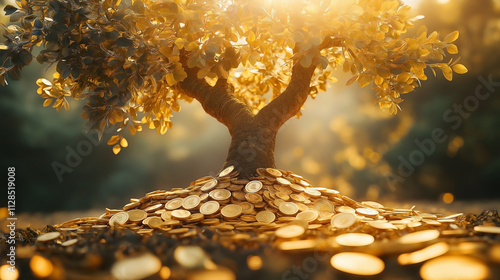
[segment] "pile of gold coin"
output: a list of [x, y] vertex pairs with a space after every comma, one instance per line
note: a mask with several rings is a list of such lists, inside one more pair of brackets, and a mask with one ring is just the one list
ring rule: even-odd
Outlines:
[[443, 217], [438, 214], [421, 213], [413, 209], [398, 209], [388, 208], [376, 202], [358, 202], [332, 189], [311, 186], [310, 182], [295, 173], [271, 168], [257, 169], [258, 176], [250, 179], [239, 179], [234, 167], [230, 166], [222, 171], [217, 177], [205, 177], [197, 180], [188, 187], [154, 191], [139, 199], [133, 199], [121, 209], [106, 209], [106, 213], [97, 218], [81, 218], [68, 221], [56, 226], [60, 231], [76, 229], [82, 231], [93, 228], [126, 228], [134, 230], [143, 235], [158, 231], [181, 237], [195, 236], [198, 229], [206, 227], [225, 235], [230, 235], [254, 233], [254, 237], [265, 240], [277, 238], [282, 241], [294, 238], [305, 238], [319, 234], [336, 235], [343, 232], [368, 231], [375, 233], [388, 232], [394, 234], [398, 231], [415, 231], [432, 228], [461, 229], [457, 220], [462, 214]]
[[[312, 186], [310, 182], [295, 173], [271, 168], [258, 168], [256, 177], [247, 179], [238, 178], [238, 174], [231, 165], [215, 177], [204, 177], [192, 182], [189, 187], [150, 192], [141, 198], [133, 199], [121, 209], [108, 209], [99, 218], [78, 218], [55, 226], [57, 232], [39, 236], [40, 243], [54, 240], [58, 232], [68, 232], [73, 236], [95, 229], [130, 229], [142, 235], [151, 235], [155, 232], [176, 238], [191, 238], [208, 229], [218, 234], [220, 243], [228, 240], [228, 244], [255, 242], [270, 242], [281, 251], [298, 252], [320, 250], [331, 252], [331, 266], [342, 272], [361, 275], [375, 275], [384, 271], [384, 262], [378, 256], [385, 254], [397, 254], [399, 265], [408, 265], [433, 260], [420, 272], [425, 275], [448, 263], [445, 254], [452, 250], [447, 242], [439, 242], [444, 237], [466, 237], [475, 234], [500, 234], [499, 227], [486, 224], [467, 229], [464, 214], [445, 215], [419, 212], [415, 209], [398, 209], [385, 207], [379, 203], [371, 201], [358, 202], [332, 189]], [[75, 245], [75, 240], [71, 238], [65, 246]]]

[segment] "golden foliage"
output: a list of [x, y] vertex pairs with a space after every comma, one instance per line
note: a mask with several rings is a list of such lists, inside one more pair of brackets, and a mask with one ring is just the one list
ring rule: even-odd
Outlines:
[[[360, 87], [372, 86], [381, 109], [396, 115], [402, 94], [411, 93], [427, 76], [425, 68], [440, 69], [446, 79], [451, 80], [454, 72], [460, 74], [467, 73], [467, 68], [454, 60], [443, 64], [446, 54], [458, 54], [458, 49], [453, 43], [459, 36], [458, 32], [453, 32], [440, 41], [438, 32], [428, 33], [426, 26], [419, 27], [415, 36], [406, 35], [414, 26], [416, 18], [410, 18], [410, 8], [395, 0], [345, 0], [341, 1], [307, 0], [207, 0], [203, 1], [191, 0], [98, 0], [77, 1], [73, 0], [17, 0], [18, 7], [8, 6], [4, 9], [11, 17], [11, 21], [20, 21], [22, 26], [6, 27], [6, 42], [0, 45], [0, 82], [5, 85], [5, 74], [17, 78], [23, 66], [31, 63], [31, 51], [36, 44], [44, 48], [37, 57], [37, 61], [57, 64], [57, 74], [52, 81], [38, 79], [39, 94], [46, 99], [43, 105], [68, 109], [67, 97], [88, 99], [82, 117], [87, 118], [90, 127], [102, 133], [107, 125], [117, 125], [120, 136], [113, 136], [108, 143], [115, 154], [128, 144], [121, 134], [126, 127], [134, 135], [144, 125], [162, 134], [172, 127], [171, 114], [180, 111], [179, 99], [192, 100], [177, 90], [177, 84], [188, 77], [184, 67], [197, 68], [197, 79], [204, 79], [213, 86], [219, 78], [227, 79], [234, 87], [234, 95], [255, 113], [283, 92], [288, 85], [293, 64], [300, 63], [303, 67], [318, 66], [311, 83], [311, 96], [315, 97], [319, 91], [325, 91], [328, 83], [336, 81], [332, 74], [339, 67], [354, 76], [346, 84], [358, 83]], [[181, 56], [186, 55], [185, 66]]]

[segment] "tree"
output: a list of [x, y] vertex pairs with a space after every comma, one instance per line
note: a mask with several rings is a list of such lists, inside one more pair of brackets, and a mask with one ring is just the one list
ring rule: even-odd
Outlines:
[[410, 17], [410, 8], [395, 0], [359, 0], [355, 1], [285, 0], [122, 0], [19, 0], [16, 7], [9, 5], [4, 9], [12, 22], [20, 21], [20, 25], [4, 26], [6, 40], [0, 47], [0, 84], [6, 85], [6, 76], [18, 80], [23, 67], [31, 63], [34, 49], [42, 48], [36, 58], [38, 62], [57, 66], [52, 81], [42, 78], [37, 81], [39, 94], [45, 99], [43, 106], [69, 109], [67, 98], [87, 99], [81, 116], [88, 120], [88, 126], [102, 134], [107, 126], [115, 125], [118, 133], [108, 140], [115, 154], [128, 145], [123, 133], [128, 129], [133, 136], [145, 126], [163, 134], [172, 127], [171, 115], [180, 110], [179, 100], [198, 100], [206, 112], [227, 127], [232, 138], [224, 168], [234, 164], [241, 177], [251, 177], [259, 167], [274, 167], [275, 138], [280, 127], [289, 119], [300, 114], [300, 110], [309, 96], [313, 98], [335, 79], [332, 74], [337, 67], [353, 75], [346, 84], [358, 83], [362, 88], [371, 84], [381, 109], [395, 115], [404, 95], [411, 92], [427, 79], [426, 68], [441, 70], [446, 79], [451, 80], [454, 72], [462, 74], [468, 71], [457, 59], [444, 63], [445, 54], [458, 54], [457, 46], [452, 43], [458, 38], [458, 32], [451, 33], [441, 41], [437, 32], [429, 33], [424, 25], [411, 35], [416, 19]]

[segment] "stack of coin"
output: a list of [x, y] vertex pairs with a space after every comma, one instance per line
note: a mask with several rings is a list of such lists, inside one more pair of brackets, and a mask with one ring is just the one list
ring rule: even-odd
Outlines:
[[[293, 242], [289, 239], [306, 239], [318, 236], [338, 236], [342, 234], [356, 232], [371, 234], [374, 239], [392, 237], [396, 239], [407, 233], [424, 230], [440, 230], [452, 235], [454, 230], [463, 232], [464, 228], [460, 223], [461, 214], [444, 217], [438, 214], [422, 213], [413, 209], [396, 209], [385, 207], [379, 203], [370, 201], [358, 202], [334, 190], [321, 187], [313, 187], [309, 181], [294, 173], [271, 168], [261, 168], [256, 170], [258, 176], [247, 179], [240, 179], [233, 165], [220, 172], [217, 177], [203, 177], [193, 182], [186, 188], [153, 191], [138, 199], [133, 199], [121, 209], [106, 209], [106, 213], [97, 218], [85, 218], [68, 221], [56, 226], [61, 231], [71, 231], [83, 232], [87, 230], [105, 228], [128, 228], [144, 235], [150, 235], [155, 231], [182, 238], [195, 237], [198, 230], [206, 227], [225, 236], [234, 236], [236, 241], [246, 240], [240, 236], [250, 235], [262, 240], [277, 240], [277, 242]], [[476, 227], [477, 232], [496, 232], [497, 228]], [[351, 239], [342, 238], [340, 243], [352, 246]]]

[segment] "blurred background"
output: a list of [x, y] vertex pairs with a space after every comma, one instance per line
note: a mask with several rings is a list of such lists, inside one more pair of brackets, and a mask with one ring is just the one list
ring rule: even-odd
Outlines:
[[[442, 36], [459, 29], [461, 35], [457, 43], [462, 57], [461, 62], [470, 69], [467, 75], [456, 75], [451, 83], [439, 74], [437, 78], [432, 77], [413, 93], [403, 98], [402, 111], [395, 116], [388, 116], [373, 103], [374, 94], [369, 88], [361, 89], [356, 85], [345, 87], [346, 76], [338, 72], [339, 82], [317, 96], [316, 100], [308, 100], [302, 118], [290, 120], [279, 132], [276, 150], [276, 163], [278, 168], [295, 172], [309, 179], [314, 185], [333, 188], [358, 200], [399, 201], [427, 200], [452, 204], [459, 200], [500, 199], [500, 86], [484, 86], [484, 80], [500, 81], [500, 0], [410, 0], [405, 2], [413, 6], [415, 15], [426, 15], [417, 25], [426, 24], [430, 31], [437, 30]], [[133, 197], [141, 197], [148, 191], [188, 186], [191, 181], [203, 176], [217, 174], [225, 159], [230, 138], [226, 128], [204, 113], [198, 103], [183, 103], [181, 112], [173, 116], [174, 128], [164, 135], [157, 135], [154, 130], [144, 131], [135, 136], [128, 136], [129, 146], [115, 156], [106, 142], [111, 134], [105, 135], [100, 143], [96, 142], [97, 134], [84, 132], [84, 121], [80, 117], [82, 102], [71, 100], [69, 111], [56, 112], [52, 107], [43, 108], [43, 98], [36, 94], [36, 78], [46, 75], [46, 65], [34, 64], [24, 69], [21, 81], [9, 81], [9, 86], [0, 88], [0, 159], [3, 178], [7, 177], [7, 166], [16, 167], [16, 211], [21, 213], [92, 209], [119, 208]], [[433, 132], [442, 130], [444, 142], [432, 141]], [[478, 86], [482, 86], [480, 93], [487, 97], [480, 99], [475, 96]], [[1, 205], [5, 205], [6, 195], [1, 195]], [[1, 8], [11, 1], [0, 0]], [[8, 19], [2, 16], [0, 21], [7, 25]]]

